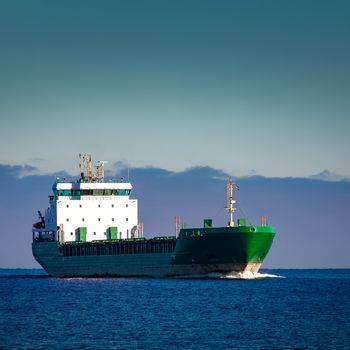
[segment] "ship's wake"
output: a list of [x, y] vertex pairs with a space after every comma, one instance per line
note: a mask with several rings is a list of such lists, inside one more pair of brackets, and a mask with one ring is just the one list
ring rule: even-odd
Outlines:
[[243, 280], [254, 280], [258, 279], [279, 278], [286, 278], [283, 276], [273, 274], [258, 272], [254, 273], [250, 271], [246, 271], [245, 272], [241, 272], [219, 273], [198, 274], [182, 276], [178, 276], [175, 278], [186, 279], [212, 279]]
[[254, 273], [250, 271], [246, 271], [244, 272], [240, 272], [234, 273], [224, 274], [223, 273], [221, 278], [228, 279], [240, 279], [247, 280], [271, 278], [286, 278], [283, 276], [273, 274], [258, 272]]

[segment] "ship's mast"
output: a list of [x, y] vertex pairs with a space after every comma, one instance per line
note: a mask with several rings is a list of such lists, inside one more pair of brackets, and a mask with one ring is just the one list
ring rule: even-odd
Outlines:
[[97, 182], [103, 182], [104, 180], [104, 165], [109, 162], [107, 161], [99, 161], [99, 165], [96, 166], [96, 175], [95, 177]]
[[89, 154], [79, 154], [80, 161], [79, 168], [80, 166], [81, 175], [81, 179], [86, 182], [103, 182], [104, 180], [104, 165], [109, 162], [105, 161], [99, 161], [99, 163], [95, 168], [95, 174], [93, 174], [92, 168], [92, 164], [91, 155]]
[[228, 200], [227, 207], [227, 211], [229, 214], [229, 218], [228, 227], [234, 227], [235, 225], [233, 218], [233, 213], [234, 213], [236, 209], [233, 204], [237, 202], [233, 199], [233, 185], [232, 178], [230, 177], [228, 182], [227, 189], [227, 202]]
[[91, 155], [87, 154], [79, 154], [80, 162], [79, 166], [81, 170], [82, 175], [85, 179], [86, 175], [88, 180], [90, 182], [92, 182], [93, 178], [92, 171], [92, 166]]

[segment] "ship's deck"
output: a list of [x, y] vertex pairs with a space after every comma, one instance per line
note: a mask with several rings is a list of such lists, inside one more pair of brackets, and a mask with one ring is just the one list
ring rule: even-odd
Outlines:
[[110, 255], [139, 254], [162, 253], [170, 253], [174, 251], [176, 242], [176, 237], [158, 237], [151, 239], [140, 239], [118, 240], [83, 242], [69, 242], [59, 245], [59, 252], [64, 256], [89, 256]]

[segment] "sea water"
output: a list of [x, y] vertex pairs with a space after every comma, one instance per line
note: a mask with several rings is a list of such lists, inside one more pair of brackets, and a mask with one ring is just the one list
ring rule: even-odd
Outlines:
[[297, 349], [350, 349], [350, 269], [338, 270], [264, 270], [256, 275], [212, 275], [199, 277], [168, 279], [130, 278], [76, 278], [66, 279], [50, 278], [41, 270], [0, 270], [0, 349], [7, 349]]

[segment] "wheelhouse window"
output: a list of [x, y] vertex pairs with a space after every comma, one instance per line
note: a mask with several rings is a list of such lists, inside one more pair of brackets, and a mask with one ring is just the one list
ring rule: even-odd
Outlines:
[[56, 198], [59, 196], [63, 196], [76, 197], [80, 198], [82, 196], [100, 196], [123, 195], [121, 196], [127, 195], [125, 196], [130, 195], [131, 190], [127, 189], [84, 189], [76, 190], [78, 189], [64, 190], [57, 190], [57, 189], [53, 191]]
[[119, 195], [129, 195], [131, 191], [126, 189], [118, 189], [120, 190], [116, 190], [116, 194]]

